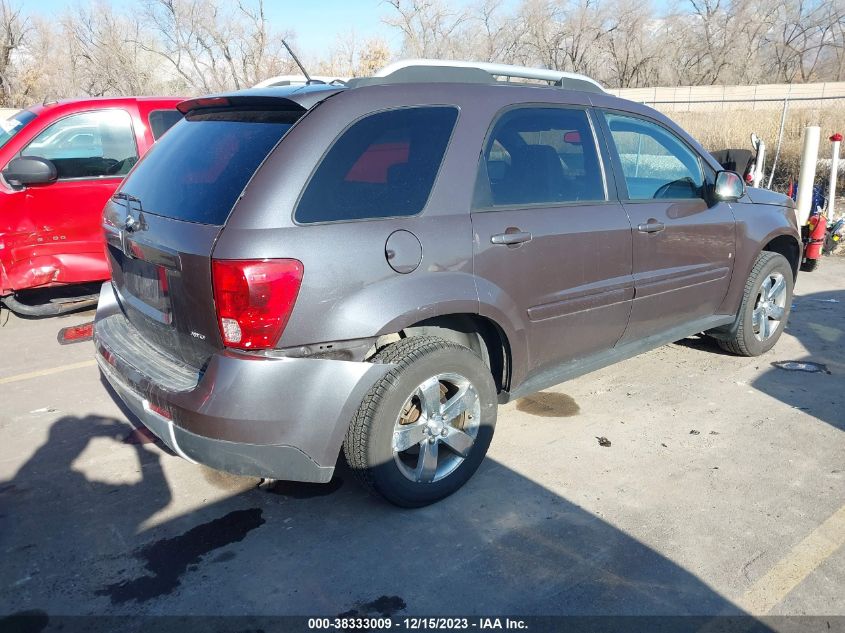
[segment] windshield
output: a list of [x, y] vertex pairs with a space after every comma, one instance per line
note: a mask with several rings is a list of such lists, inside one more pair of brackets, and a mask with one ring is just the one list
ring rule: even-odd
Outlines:
[[131, 173], [120, 190], [140, 200], [144, 212], [197, 223], [222, 225], [255, 171], [302, 112], [249, 110], [190, 115], [167, 132]]
[[28, 124], [38, 116], [30, 111], [22, 111], [4, 120], [0, 121], [0, 149], [17, 134]]

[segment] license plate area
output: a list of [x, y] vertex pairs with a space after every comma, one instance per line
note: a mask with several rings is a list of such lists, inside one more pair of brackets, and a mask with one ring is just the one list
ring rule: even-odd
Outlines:
[[120, 298], [145, 315], [163, 323], [171, 323], [171, 305], [169, 289], [169, 282], [167, 269], [163, 266], [140, 259], [129, 257], [109, 244], [112, 257], [117, 264], [118, 274], [114, 275], [117, 282], [117, 288]]

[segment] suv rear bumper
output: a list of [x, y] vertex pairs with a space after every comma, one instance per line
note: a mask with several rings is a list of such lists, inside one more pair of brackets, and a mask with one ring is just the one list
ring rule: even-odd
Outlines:
[[[338, 360], [298, 358], [267, 358], [221, 350], [210, 358], [203, 371], [195, 373], [193, 380], [185, 380], [185, 367], [178, 367], [178, 380], [162, 381], [162, 360], [146, 357], [139, 341], [121, 340], [104, 321], [123, 318], [110, 282], [103, 285], [95, 321], [94, 336], [98, 364], [104, 377], [133, 414], [171, 449], [186, 459], [239, 475], [324, 483], [331, 479], [347, 427], [367, 391], [389, 370], [391, 366]], [[125, 323], [126, 330], [141, 336], [130, 324]], [[172, 420], [156, 411], [167, 411]]]

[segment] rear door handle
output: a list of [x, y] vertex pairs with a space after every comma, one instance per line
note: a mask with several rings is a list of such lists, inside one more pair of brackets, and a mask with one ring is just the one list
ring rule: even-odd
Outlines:
[[530, 232], [515, 231], [517, 232], [508, 232], [491, 236], [490, 240], [492, 244], [505, 245], [516, 245], [530, 241], [534, 238]]
[[661, 222], [655, 221], [650, 221], [643, 224], [639, 224], [637, 228], [639, 232], [648, 233], [654, 233], [662, 231], [665, 229], [665, 224]]

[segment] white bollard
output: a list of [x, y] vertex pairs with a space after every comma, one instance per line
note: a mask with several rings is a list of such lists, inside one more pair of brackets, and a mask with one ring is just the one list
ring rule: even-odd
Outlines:
[[796, 216], [799, 227], [806, 225], [812, 210], [813, 187], [815, 178], [820, 138], [820, 126], [809, 126], [805, 128], [798, 184], [798, 193], [796, 203]]
[[757, 148], [757, 156], [752, 184], [753, 187], [759, 187], [764, 175], [764, 167], [766, 148], [765, 143], [761, 140], [759, 140]]
[[832, 143], [832, 156], [830, 177], [828, 193], [828, 212], [827, 214], [829, 223], [835, 221], [835, 202], [840, 146], [843, 137], [840, 133], [836, 133], [829, 138]]

